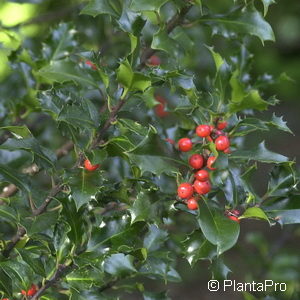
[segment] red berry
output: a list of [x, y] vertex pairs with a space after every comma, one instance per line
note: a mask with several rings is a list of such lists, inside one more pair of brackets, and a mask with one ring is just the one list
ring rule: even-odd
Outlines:
[[192, 168], [197, 169], [201, 169], [203, 166], [204, 160], [202, 155], [198, 154], [193, 154], [189, 159], [189, 163]]
[[167, 102], [166, 99], [159, 95], [156, 95], [155, 97], [156, 101], [160, 102], [160, 104], [157, 104], [154, 109], [157, 116], [162, 117], [168, 116], [169, 112], [165, 111], [165, 106]]
[[239, 223], [241, 221], [237, 218], [239, 217], [237, 217], [230, 215], [229, 214], [228, 218], [234, 221]]
[[36, 294], [37, 290], [37, 286], [33, 284], [32, 284], [30, 289], [28, 290], [27, 295], [28, 296], [32, 296]]
[[205, 170], [200, 170], [196, 172], [195, 175], [196, 180], [198, 180], [203, 182], [208, 180], [209, 178], [209, 173]]
[[207, 161], [207, 167], [211, 170], [216, 170], [216, 168], [212, 167], [213, 163], [215, 162], [216, 158], [215, 156], [210, 156]]
[[194, 190], [193, 191], [193, 186], [189, 183], [183, 183], [179, 185], [177, 191], [179, 197], [183, 199], [187, 198], [191, 198], [193, 194]]
[[216, 149], [220, 151], [222, 151], [228, 148], [229, 148], [230, 144], [229, 140], [227, 136], [219, 136], [215, 141]]
[[10, 300], [8, 298], [4, 298], [1, 300]]
[[153, 55], [149, 58], [148, 63], [149, 65], [153, 66], [157, 66], [161, 64], [161, 60], [157, 55]]
[[213, 131], [215, 127], [213, 125], [209, 125], [212, 133], [212, 131]]
[[200, 137], [206, 137], [210, 135], [211, 131], [211, 126], [207, 125], [201, 125], [197, 126], [196, 130], [196, 134]]
[[86, 63], [86, 65], [90, 66], [92, 69], [97, 70], [97, 66], [89, 60], [88, 60], [84, 63]]
[[187, 205], [188, 209], [192, 210], [196, 210], [198, 208], [198, 204], [196, 200], [194, 199], [196, 198], [191, 198], [187, 200]]
[[226, 148], [223, 152], [226, 154], [230, 154], [231, 152], [230, 148]]
[[175, 141], [173, 139], [167, 138], [166, 137], [165, 141], [173, 145], [175, 144]]
[[192, 144], [193, 146], [191, 139], [187, 138], [181, 138], [178, 142], [178, 147], [180, 151], [187, 152], [191, 150], [192, 148]]
[[24, 290], [21, 290], [21, 294], [26, 296], [27, 294], [28, 293]]
[[211, 189], [211, 185], [209, 181], [204, 181], [204, 182], [197, 180], [195, 180], [194, 184], [194, 188], [198, 194], [207, 194]]
[[93, 165], [91, 163], [87, 158], [84, 162], [84, 166], [86, 170], [91, 171], [93, 171], [100, 167], [100, 166], [99, 164]]
[[226, 128], [228, 124], [226, 121], [221, 122], [223, 121], [219, 122], [218, 121], [217, 128], [220, 130], [222, 130]]

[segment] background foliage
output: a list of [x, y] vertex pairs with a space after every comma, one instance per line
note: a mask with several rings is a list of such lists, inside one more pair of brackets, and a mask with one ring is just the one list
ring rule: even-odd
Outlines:
[[[0, 286], [1, 296], [22, 300], [21, 289], [28, 290], [33, 282], [40, 289], [32, 299], [183, 299], [210, 299], [218, 296], [228, 299], [299, 299], [299, 229], [300, 215], [298, 184], [299, 177], [294, 160], [300, 145], [291, 143], [296, 140], [282, 116], [287, 109], [284, 104], [276, 108], [280, 97], [289, 100], [288, 106], [296, 108], [297, 86], [293, 81], [299, 79], [299, 34], [294, 30], [299, 23], [295, 13], [300, 6], [292, 1], [287, 5], [282, 1], [275, 5], [273, 1], [185, 1], [181, 0], [81, 1], [0, 1], [0, 76], [1, 84], [0, 123], [1, 129], [0, 162], [1, 198], [0, 215], [1, 231]], [[191, 136], [195, 142], [194, 130], [197, 124], [211, 123], [220, 116], [230, 122], [227, 131], [231, 137], [232, 153], [227, 156], [216, 151], [213, 144], [197, 144], [192, 152], [212, 151], [218, 158], [212, 177], [213, 190], [199, 202], [199, 212], [190, 212], [176, 197], [177, 184], [188, 180], [192, 172], [187, 163], [189, 154], [181, 153], [165, 140]], [[243, 282], [271, 280], [288, 283], [288, 291], [284, 293], [241, 293], [211, 294], [206, 290], [209, 278], [221, 279], [230, 277]], [[155, 112], [155, 94], [166, 98], [166, 116], [160, 118]], [[224, 217], [224, 211], [237, 208], [242, 212], [240, 225]], [[86, 157], [102, 166], [95, 172], [87, 172], [81, 165]], [[154, 54], [161, 58], [161, 66], [150, 66], [148, 59]], [[295, 134], [299, 126], [295, 122]]]

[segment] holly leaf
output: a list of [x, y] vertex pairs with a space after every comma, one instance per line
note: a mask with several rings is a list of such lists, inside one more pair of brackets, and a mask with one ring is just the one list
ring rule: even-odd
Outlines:
[[264, 45], [264, 41], [275, 41], [274, 33], [269, 23], [267, 23], [261, 15], [255, 8], [253, 5], [248, 5], [242, 9], [238, 9], [226, 15], [206, 15], [199, 19], [200, 22], [204, 22], [212, 27], [212, 34], [219, 34], [228, 37], [235, 35], [236, 32], [243, 35], [247, 34], [257, 36], [261, 41]]
[[69, 81], [86, 86], [91, 86], [98, 89], [98, 83], [94, 81], [90, 75], [82, 69], [76, 64], [68, 59], [64, 59], [66, 60], [51, 61], [50, 64], [40, 69], [38, 72], [39, 75], [51, 81], [51, 82], [55, 82], [64, 83]]
[[231, 220], [222, 215], [214, 214], [210, 207], [208, 206], [207, 202], [203, 197], [199, 204], [199, 213], [197, 217], [199, 225], [204, 235], [209, 242], [217, 246], [217, 252], [218, 256], [225, 252], [227, 250], [231, 248], [236, 244], [239, 234], [240, 229], [238, 223]]
[[153, 0], [149, 1], [145, 0], [131, 0], [130, 9], [132, 9], [134, 11], [159, 11], [160, 9], [168, 0]]
[[255, 218], [265, 220], [268, 222], [269, 222], [269, 219], [265, 213], [261, 208], [257, 207], [249, 207], [251, 208], [247, 208], [243, 214], [243, 215], [240, 216], [241, 220], [243, 218]]
[[107, 14], [112, 16], [116, 18], [120, 15], [116, 8], [116, 6], [114, 4], [115, 1], [109, 0], [90, 0], [89, 4], [88, 4], [81, 10], [80, 14], [84, 14], [93, 16], [94, 17], [101, 14]]
[[216, 246], [209, 242], [207, 239], [203, 238], [203, 236], [199, 230], [196, 230], [191, 234], [182, 242], [184, 249], [184, 255], [187, 260], [192, 267], [200, 260], [208, 260], [212, 263], [212, 259], [217, 255], [216, 249], [217, 251]]
[[248, 160], [253, 160], [268, 163], [278, 163], [287, 162], [288, 158], [280, 154], [275, 153], [268, 150], [265, 146], [265, 142], [263, 140], [257, 147], [247, 150], [240, 150], [236, 151], [231, 154], [230, 159], [240, 159], [250, 161]]
[[19, 139], [22, 138], [27, 138], [32, 136], [32, 134], [26, 125], [22, 125], [24, 126], [8, 126], [0, 127], [0, 130], [7, 130], [11, 132], [15, 137]]
[[137, 272], [133, 264], [134, 257], [130, 255], [124, 255], [123, 253], [119, 253], [117, 254], [113, 254], [104, 261], [104, 270], [111, 275], [120, 277], [121, 276], [127, 275], [128, 273]]
[[300, 222], [300, 209], [278, 210], [267, 210], [267, 208], [265, 208], [265, 213], [269, 216], [267, 217], [273, 218], [281, 224], [283, 225], [290, 224], [299, 224]]
[[286, 123], [283, 119], [283, 117], [277, 117], [274, 112], [271, 121], [265, 123], [268, 125], [276, 128], [283, 131], [293, 134], [293, 133], [287, 125], [287, 121]]
[[27, 193], [30, 193], [30, 185], [28, 179], [28, 177], [24, 175], [16, 173], [16, 170], [0, 164], [0, 180], [3, 182], [8, 182], [13, 184], [17, 186], [18, 188]]
[[32, 153], [34, 162], [38, 165], [43, 167], [44, 168], [48, 169], [49, 168], [53, 168], [56, 160], [56, 155], [51, 150], [40, 145], [40, 143], [35, 138], [31, 137], [32, 138], [19, 139], [15, 139], [11, 138], [1, 145], [0, 144], [0, 149], [10, 150], [11, 151], [20, 150], [24, 150], [29, 152]]

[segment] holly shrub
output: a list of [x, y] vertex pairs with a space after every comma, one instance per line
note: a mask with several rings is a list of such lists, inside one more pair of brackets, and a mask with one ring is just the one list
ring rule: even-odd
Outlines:
[[[222, 5], [202, 0], [137, 0], [41, 1], [2, 1], [0, 7], [0, 68], [1, 90], [0, 115], [1, 137], [0, 154], [1, 220], [0, 292], [3, 299], [145, 299], [171, 299], [172, 282], [181, 282], [181, 273], [178, 266], [187, 262], [186, 268], [199, 268], [198, 260], [208, 261], [197, 271], [215, 279], [227, 279], [234, 258], [243, 256], [256, 271], [248, 274], [247, 280], [260, 279], [284, 280], [289, 287], [283, 295], [273, 290], [256, 293], [241, 290], [243, 299], [299, 299], [299, 275], [281, 276], [283, 268], [299, 268], [299, 260], [294, 252], [276, 259], [276, 249], [270, 250], [272, 242], [255, 232], [247, 238], [252, 247], [238, 246], [241, 227], [252, 219], [257, 223], [282, 226], [281, 231], [296, 236], [297, 227], [283, 225], [300, 223], [298, 180], [294, 160], [271, 150], [269, 136], [272, 131], [292, 133], [281, 115], [260, 113], [279, 103], [277, 98], [267, 92], [269, 85], [282, 79], [252, 72], [252, 63], [256, 58], [250, 53], [253, 42], [263, 52], [265, 43], [271, 45], [275, 38], [271, 26], [266, 20], [269, 6], [275, 1], [223, 1]], [[269, 172], [267, 185], [260, 178], [260, 169]]]

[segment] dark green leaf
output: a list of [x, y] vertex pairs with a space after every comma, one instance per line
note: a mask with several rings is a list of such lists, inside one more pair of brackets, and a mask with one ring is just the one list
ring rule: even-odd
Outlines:
[[157, 227], [156, 225], [152, 224], [150, 225], [149, 226], [149, 230], [145, 236], [143, 244], [146, 249], [147, 247], [148, 252], [151, 252], [156, 250], [160, 248], [163, 242], [167, 239], [168, 235], [169, 234], [165, 231]]
[[4, 271], [2, 267], [0, 267], [0, 291], [3, 291], [5, 294], [6, 295], [11, 297], [12, 295], [12, 281], [8, 274]]
[[274, 113], [271, 120], [272, 121], [266, 122], [267, 125], [272, 126], [280, 130], [293, 134], [293, 133], [288, 126], [287, 126], [285, 121], [283, 121], [283, 117], [276, 117], [276, 116]]
[[192, 267], [200, 260], [207, 260], [212, 261], [213, 258], [217, 255], [216, 250], [216, 246], [215, 246], [208, 241], [208, 240], [203, 238], [203, 236], [199, 230], [195, 230], [192, 234], [188, 236], [186, 240], [183, 243], [184, 249], [184, 253], [186, 258]]
[[23, 191], [29, 193], [30, 193], [30, 187], [27, 176], [19, 174], [16, 174], [16, 170], [0, 164], [0, 180], [2, 181], [11, 183], [15, 185]]
[[128, 274], [129, 273], [136, 272], [136, 270], [133, 264], [134, 257], [130, 255], [125, 255], [121, 253], [117, 253], [119, 254], [113, 254], [105, 260], [104, 265], [104, 270], [108, 273], [114, 276], [123, 276]]
[[22, 125], [24, 126], [8, 126], [0, 127], [0, 130], [7, 130], [13, 133], [16, 137], [17, 138], [26, 138], [32, 136], [31, 132], [30, 131], [26, 125]]
[[116, 1], [110, 0], [90, 0], [90, 3], [83, 8], [81, 12], [81, 14], [86, 14], [95, 17], [100, 14], [106, 14], [110, 15], [114, 17], [118, 17], [119, 15], [119, 13], [116, 9], [115, 5], [112, 4]]
[[299, 224], [300, 222], [300, 209], [281, 210], [271, 210], [267, 211], [267, 209], [265, 209], [265, 213], [270, 217], [275, 219], [276, 220], [281, 224], [285, 225], [286, 224]]
[[48, 66], [46, 66], [39, 70], [38, 74], [43, 77], [53, 82], [57, 82], [62, 83], [70, 81], [73, 81], [74, 83], [91, 86], [98, 88], [98, 84], [82, 69], [80, 69], [78, 65], [71, 61], [67, 59], [65, 60], [53, 61], [52, 60]]
[[34, 160], [36, 164], [45, 168], [54, 167], [54, 163], [56, 160], [56, 155], [51, 150], [40, 145], [40, 143], [34, 138], [28, 138], [24, 139], [8, 139], [5, 143], [0, 146], [0, 149], [13, 150], [23, 150], [31, 152], [33, 154]]
[[284, 156], [270, 151], [266, 149], [265, 144], [263, 140], [257, 147], [247, 150], [240, 150], [236, 151], [231, 154], [231, 159], [253, 160], [259, 161], [267, 163], [278, 163], [287, 162], [288, 158]]
[[203, 199], [199, 204], [199, 209], [198, 222], [203, 233], [207, 240], [213, 244], [217, 246], [217, 254], [220, 255], [227, 250], [234, 246], [237, 241], [239, 234], [239, 224], [230, 220], [224, 216], [216, 214], [214, 215], [212, 210], [208, 205], [206, 200]]
[[33, 271], [43, 277], [46, 277], [45, 269], [43, 264], [40, 258], [34, 256], [30, 251], [23, 249], [18, 249], [18, 251], [25, 263], [26, 262], [33, 270]]
[[150, 220], [153, 214], [153, 208], [150, 202], [149, 197], [148, 195], [143, 192], [140, 192], [137, 197], [132, 206], [129, 210], [131, 214], [132, 223], [140, 221]]
[[160, 7], [165, 4], [168, 0], [153, 0], [149, 1], [145, 0], [131, 0], [131, 3], [130, 8], [135, 11], [159, 11]]

